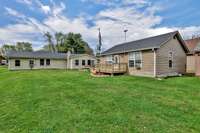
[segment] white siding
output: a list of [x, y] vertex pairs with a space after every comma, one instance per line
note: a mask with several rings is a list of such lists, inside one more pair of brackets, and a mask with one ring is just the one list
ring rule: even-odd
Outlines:
[[[9, 70], [22, 70], [31, 69], [29, 65], [29, 61], [32, 60], [34, 60], [34, 65], [33, 69], [67, 69], [67, 60], [60, 60], [50, 59], [50, 64], [48, 67], [46, 64], [46, 60], [45, 58], [44, 66], [40, 66], [40, 59], [9, 59], [9, 67], [8, 65]], [[20, 66], [18, 67], [15, 66], [15, 60], [20, 60]]]

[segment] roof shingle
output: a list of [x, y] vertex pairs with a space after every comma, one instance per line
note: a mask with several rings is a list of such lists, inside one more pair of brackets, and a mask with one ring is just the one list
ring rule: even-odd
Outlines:
[[43, 58], [58, 59], [67, 59], [67, 54], [59, 53], [55, 53], [42, 51], [30, 52], [24, 52], [14, 51], [10, 51], [6, 53], [6, 57], [11, 58]]
[[200, 37], [196, 38], [190, 39], [189, 40], [185, 40], [186, 46], [188, 47], [190, 54], [194, 54], [194, 53], [196, 49], [197, 46], [198, 48], [198, 43], [200, 43]]
[[113, 54], [122, 53], [132, 51], [143, 50], [156, 48], [160, 48], [160, 46], [168, 41], [177, 34], [180, 32], [176, 31], [175, 32], [171, 32], [169, 33], [156, 36], [143, 39], [134, 41], [121, 44], [115, 46], [103, 52], [102, 55], [106, 55]]

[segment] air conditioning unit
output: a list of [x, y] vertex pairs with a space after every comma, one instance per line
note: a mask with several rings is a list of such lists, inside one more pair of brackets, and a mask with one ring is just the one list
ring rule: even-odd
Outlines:
[[136, 67], [134, 67], [138, 70], [141, 70], [141, 66], [140, 65], [136, 65]]

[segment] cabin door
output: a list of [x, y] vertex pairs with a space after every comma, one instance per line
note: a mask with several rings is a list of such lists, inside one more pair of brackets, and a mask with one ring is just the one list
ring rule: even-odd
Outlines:
[[197, 54], [196, 57], [196, 67], [195, 65], [196, 71], [196, 75], [199, 76], [200, 76], [200, 54]]

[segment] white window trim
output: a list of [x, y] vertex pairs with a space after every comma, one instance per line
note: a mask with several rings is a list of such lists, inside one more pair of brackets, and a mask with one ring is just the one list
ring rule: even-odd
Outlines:
[[134, 67], [131, 67], [132, 68], [136, 68], [136, 53], [139, 53], [141, 58], [141, 62], [140, 67], [142, 68], [143, 67], [143, 63], [142, 52], [140, 51], [136, 51], [138, 52], [130, 52], [128, 55], [128, 67], [130, 67], [129, 65], [130, 57], [131, 54], [133, 54], [133, 58], [130, 60], [134, 60]]
[[115, 55], [113, 58], [113, 63], [116, 63], [115, 61], [116, 61], [115, 59], [117, 58], [117, 65], [118, 63], [119, 65], [120, 61], [119, 55]]
[[107, 64], [108, 62], [112, 62], [113, 64], [113, 56], [111, 55], [107, 56], [106, 55], [106, 60]]

